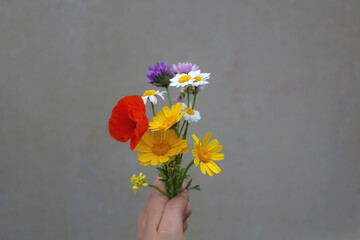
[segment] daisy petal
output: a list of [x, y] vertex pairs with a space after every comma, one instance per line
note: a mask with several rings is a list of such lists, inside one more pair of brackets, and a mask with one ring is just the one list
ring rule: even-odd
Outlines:
[[157, 98], [153, 95], [151, 96], [149, 96], [149, 100], [154, 104], [157, 104]]

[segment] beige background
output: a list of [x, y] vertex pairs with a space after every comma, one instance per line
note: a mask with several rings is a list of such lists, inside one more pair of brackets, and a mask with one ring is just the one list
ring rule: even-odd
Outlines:
[[197, 168], [190, 170], [195, 182], [202, 186], [201, 192], [191, 192], [192, 215], [187, 233], [188, 239], [235, 239], [258, 240], [302, 239], [347, 240], [360, 239], [360, 2], [356, 0], [308, 0], [174, 1], [74, 0], [0, 0], [0, 239], [8, 240], [37, 239], [135, 239], [136, 220], [145, 203], [148, 189], [141, 190], [135, 196], [129, 188], [129, 178], [133, 172], [143, 171], [152, 179], [155, 174], [154, 169], [140, 166], [135, 153], [130, 151], [127, 144], [121, 144], [112, 139], [107, 132], [107, 122], [112, 108], [122, 96], [141, 93], [152, 87], [146, 83], [146, 69], [158, 60], [172, 63], [191, 61], [200, 65], [201, 69], [212, 74], [211, 83], [199, 97], [197, 105], [204, 119], [190, 130], [200, 134], [210, 131], [224, 145], [225, 161], [219, 163], [223, 171], [216, 177], [203, 176]]

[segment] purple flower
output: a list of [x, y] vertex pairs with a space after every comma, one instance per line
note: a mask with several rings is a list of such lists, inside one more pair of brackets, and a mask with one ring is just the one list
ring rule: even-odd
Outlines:
[[193, 64], [189, 62], [179, 62], [177, 66], [174, 63], [173, 65], [172, 72], [173, 70], [174, 74], [180, 73], [184, 73], [188, 74], [191, 71], [195, 71], [199, 69], [199, 67], [195, 64]]
[[169, 79], [173, 77], [173, 72], [167, 64], [166, 62], [159, 62], [155, 64], [153, 68], [149, 67], [147, 73], [148, 80], [147, 83], [153, 84], [158, 87], [168, 87], [169, 83], [170, 85], [170, 81]]
[[173, 66], [171, 70], [172, 70], [173, 74], [175, 74], [175, 75], [179, 73], [179, 71], [176, 65], [174, 63]]

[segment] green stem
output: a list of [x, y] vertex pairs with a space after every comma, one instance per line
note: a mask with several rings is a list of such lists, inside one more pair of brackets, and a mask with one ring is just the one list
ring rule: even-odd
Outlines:
[[175, 198], [174, 191], [173, 175], [173, 173], [169, 172], [170, 173], [169, 176], [167, 184], [166, 182], [168, 193], [169, 198], [172, 199], [174, 196]]
[[180, 136], [182, 132], [184, 126], [186, 122], [185, 119], [182, 125], [179, 133], [178, 136]]
[[172, 105], [172, 103], [169, 90], [167, 86], [166, 88], [168, 99], [170, 106], [169, 107], [173, 106]]
[[153, 103], [151, 102], [150, 101], [153, 113], [154, 118], [156, 114], [155, 113], [155, 108]]
[[179, 135], [180, 137], [178, 130], [178, 124], [177, 122], [174, 126], [174, 130], [179, 138]]
[[193, 100], [192, 109], [194, 109], [195, 105], [196, 98], [197, 94], [197, 87], [195, 87], [194, 96]]
[[[190, 106], [190, 91], [188, 86], [187, 91], [187, 103], [189, 108], [193, 108]], [[188, 128], [189, 122], [186, 122], [186, 124], [185, 131], [183, 135], [183, 139], [186, 139], [187, 132]]]
[[186, 139], [187, 135], [188, 125], [189, 127], [189, 122], [186, 122], [186, 125], [185, 130], [183, 135], [183, 139]]
[[192, 107], [188, 104], [190, 104], [190, 91], [188, 86], [187, 91], [187, 104], [190, 109]]
[[184, 179], [186, 176], [187, 172], [192, 165], [194, 164], [194, 160], [192, 160], [187, 166], [185, 169], [183, 177]]
[[151, 188], [153, 188], [157, 190], [162, 194], [170, 198], [171, 197], [167, 194], [169, 193], [166, 193], [162, 190], [156, 186], [154, 185], [149, 184], [147, 185]]

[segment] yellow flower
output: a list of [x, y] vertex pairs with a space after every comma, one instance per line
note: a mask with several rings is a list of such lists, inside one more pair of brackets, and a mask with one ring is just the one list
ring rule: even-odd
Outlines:
[[187, 145], [187, 140], [178, 137], [174, 130], [169, 130], [156, 132], [153, 134], [149, 129], [144, 135], [141, 140], [136, 147], [135, 150], [139, 151], [138, 157], [141, 165], [156, 165], [160, 162], [163, 163], [168, 161], [169, 157], [190, 151]]
[[136, 190], [141, 187], [146, 186], [148, 186], [148, 182], [146, 180], [145, 182], [145, 177], [146, 177], [141, 171], [139, 175], [140, 176], [136, 176], [134, 173], [132, 177], [131, 176], [131, 180], [130, 182], [134, 185], [131, 187], [134, 192], [136, 193]]
[[153, 122], [149, 122], [149, 129], [155, 131], [164, 130], [168, 129], [178, 122], [182, 117], [185, 113], [185, 112], [181, 113], [182, 107], [182, 103], [179, 102], [175, 105], [171, 106], [171, 109], [168, 108], [170, 107], [164, 106], [161, 112], [160, 110], [157, 115], [153, 118]]
[[191, 134], [194, 140], [194, 149], [192, 150], [192, 154], [194, 157], [194, 163], [197, 167], [200, 162], [200, 168], [202, 173], [204, 174], [208, 173], [212, 177], [214, 172], [216, 174], [222, 170], [212, 161], [220, 161], [224, 159], [224, 155], [223, 153], [219, 153], [222, 149], [222, 145], [217, 145], [219, 144], [218, 140], [214, 139], [209, 143], [211, 137], [211, 133], [206, 133], [206, 134], [201, 144], [201, 140], [195, 134]]

